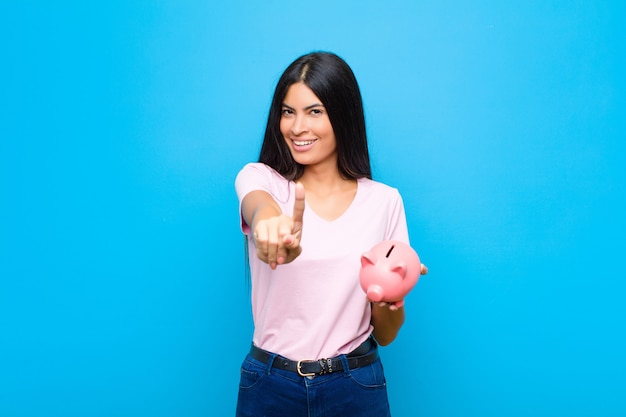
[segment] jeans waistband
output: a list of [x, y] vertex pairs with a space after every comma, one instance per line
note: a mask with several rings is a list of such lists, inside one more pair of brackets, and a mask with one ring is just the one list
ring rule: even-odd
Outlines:
[[372, 338], [368, 338], [367, 340], [353, 351], [346, 355], [342, 355], [332, 358], [325, 358], [317, 360], [306, 360], [294, 361], [261, 349], [253, 345], [252, 346], [249, 354], [255, 359], [267, 365], [273, 357], [272, 367], [297, 373], [301, 376], [319, 376], [345, 370], [344, 362], [349, 369], [354, 369], [372, 364], [378, 359], [378, 351], [376, 342]]

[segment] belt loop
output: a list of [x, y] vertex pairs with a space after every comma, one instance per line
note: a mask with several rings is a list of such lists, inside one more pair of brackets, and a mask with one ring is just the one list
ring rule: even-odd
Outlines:
[[270, 354], [270, 356], [267, 363], [266, 372], [267, 375], [270, 375], [273, 365], [275, 358], [276, 360], [277, 355], [274, 353], [269, 352]]
[[347, 358], [345, 354], [341, 354], [339, 357], [342, 363], [344, 371], [344, 375], [347, 377], [351, 376], [350, 375], [350, 367]]

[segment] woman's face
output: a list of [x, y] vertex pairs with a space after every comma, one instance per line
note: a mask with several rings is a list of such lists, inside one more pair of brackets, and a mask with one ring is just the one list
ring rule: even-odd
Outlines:
[[322, 103], [309, 87], [300, 81], [290, 86], [283, 102], [280, 123], [280, 129], [295, 161], [305, 166], [322, 166], [326, 164], [336, 169], [337, 164], [336, 143], [334, 132], [325, 108]]

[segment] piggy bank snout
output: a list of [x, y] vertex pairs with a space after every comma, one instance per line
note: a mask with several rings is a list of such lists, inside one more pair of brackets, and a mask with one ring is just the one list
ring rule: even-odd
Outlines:
[[370, 285], [367, 289], [367, 296], [369, 300], [375, 302], [379, 302], [383, 300], [384, 292], [381, 286], [373, 284], [374, 285]]

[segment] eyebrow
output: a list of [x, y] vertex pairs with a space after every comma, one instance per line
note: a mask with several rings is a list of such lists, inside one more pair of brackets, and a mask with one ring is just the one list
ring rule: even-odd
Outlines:
[[[315, 103], [304, 108], [305, 111], [308, 110], [318, 107], [324, 107], [323, 105], [319, 103]], [[282, 107], [287, 108], [291, 110], [295, 110], [294, 108], [284, 103], [283, 102]]]

